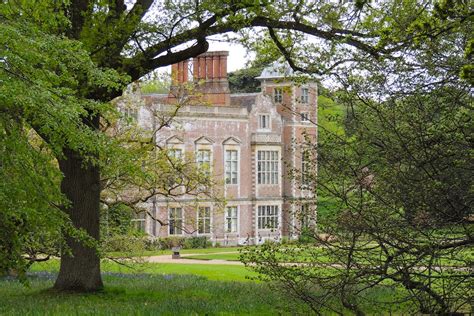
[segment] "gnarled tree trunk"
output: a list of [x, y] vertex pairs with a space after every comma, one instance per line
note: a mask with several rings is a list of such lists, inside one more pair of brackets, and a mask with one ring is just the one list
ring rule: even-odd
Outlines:
[[[99, 167], [86, 163], [79, 153], [69, 150], [64, 150], [65, 157], [59, 160], [59, 165], [64, 177], [61, 184], [61, 190], [71, 202], [71, 206], [65, 210], [71, 218], [72, 222], [77, 228], [84, 229], [89, 235], [97, 240], [99, 239], [99, 228], [100, 184], [100, 172]], [[72, 256], [64, 252], [62, 254], [59, 274], [54, 286], [54, 288], [59, 290], [88, 292], [102, 289], [103, 285], [100, 272], [100, 259], [96, 250], [86, 246], [70, 237], [66, 235], [66, 241], [70, 248]]]

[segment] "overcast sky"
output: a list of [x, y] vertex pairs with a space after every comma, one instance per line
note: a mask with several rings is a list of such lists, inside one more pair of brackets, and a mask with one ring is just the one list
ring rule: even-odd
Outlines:
[[[247, 51], [243, 46], [239, 44], [220, 41], [216, 41], [211, 39], [209, 41], [209, 51], [229, 51], [227, 66], [228, 73], [245, 67], [248, 60], [252, 58], [253, 55], [247, 56]], [[158, 73], [166, 73], [171, 74], [171, 66], [168, 66], [158, 69]]]
[[227, 68], [229, 73], [236, 70], [244, 68], [246, 63], [249, 59], [246, 55], [247, 51], [242, 45], [233, 43], [223, 42], [210, 41], [209, 44], [210, 44], [209, 51], [229, 51], [228, 63]]

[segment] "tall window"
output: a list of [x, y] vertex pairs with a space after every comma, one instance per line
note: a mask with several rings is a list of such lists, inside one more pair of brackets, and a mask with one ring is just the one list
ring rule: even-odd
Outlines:
[[182, 231], [183, 225], [183, 212], [182, 208], [170, 208], [169, 211], [169, 235], [180, 235], [184, 232]]
[[310, 182], [310, 156], [308, 151], [304, 150], [302, 154], [301, 169], [301, 184], [303, 188], [305, 188], [309, 186]]
[[263, 115], [259, 115], [259, 119], [258, 126], [259, 129], [269, 129], [270, 127], [270, 116], [267, 114], [261, 114]]
[[274, 88], [274, 102], [279, 103], [281, 103], [283, 100], [283, 93], [282, 88]]
[[257, 176], [258, 184], [278, 184], [278, 176], [279, 162], [278, 151], [258, 151], [257, 156]]
[[196, 161], [198, 168], [206, 172], [207, 173], [209, 173], [210, 169], [210, 160], [211, 154], [210, 150], [198, 150], [196, 154]]
[[237, 232], [238, 214], [238, 210], [236, 206], [230, 206], [232, 207], [227, 207], [225, 213], [225, 231], [228, 233], [232, 233]]
[[210, 207], [200, 207], [198, 210], [198, 234], [210, 234], [211, 230], [211, 212]]
[[138, 212], [140, 213], [135, 213], [132, 220], [132, 224], [135, 229], [139, 231], [145, 232], [146, 214], [145, 212]]
[[238, 151], [236, 150], [226, 150], [225, 153], [225, 178], [226, 184], [237, 184], [238, 182]]
[[275, 205], [266, 205], [262, 206], [258, 206], [258, 228], [261, 229], [274, 229], [278, 227], [279, 207]]
[[309, 92], [308, 88], [301, 88], [301, 102], [304, 103], [308, 103], [309, 101]]

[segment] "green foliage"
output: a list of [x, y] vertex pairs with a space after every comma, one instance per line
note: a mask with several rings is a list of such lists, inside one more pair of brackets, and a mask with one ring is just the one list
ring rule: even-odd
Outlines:
[[[463, 1], [441, 1], [433, 5], [427, 1], [385, 1], [383, 13], [367, 3], [358, 2], [361, 20], [352, 30], [366, 34], [377, 44], [373, 52], [334, 50], [339, 43], [312, 47], [291, 33], [294, 38], [289, 44], [287, 36], [279, 50], [309, 71], [330, 71], [341, 87], [334, 100], [350, 111], [350, 120], [342, 129], [321, 120], [328, 128], [319, 130], [318, 155], [318, 169], [314, 168], [311, 177], [312, 190], [323, 198], [321, 210], [327, 213], [318, 218], [318, 225], [324, 229], [324, 235], [314, 231], [311, 237], [321, 246], [322, 252], [311, 252], [308, 266], [293, 266], [285, 263], [296, 254], [296, 250], [274, 244], [267, 244], [250, 252], [245, 261], [268, 280], [276, 281], [279, 288], [307, 303], [316, 311], [326, 307], [338, 313], [350, 312], [361, 315], [367, 312], [367, 295], [376, 285], [396, 289], [398, 294], [385, 300], [385, 305], [394, 305], [401, 301], [409, 302], [410, 312], [441, 314], [457, 312], [472, 313], [472, 274], [470, 270], [473, 242], [472, 210], [473, 192], [473, 153], [472, 86], [467, 72], [472, 66], [469, 50], [473, 27], [470, 5]], [[348, 6], [329, 6], [324, 9], [331, 13], [326, 23], [344, 24]], [[349, 66], [341, 66], [348, 55], [351, 62]], [[331, 50], [334, 54], [325, 60]]]
[[324, 143], [324, 136], [328, 133], [332, 133], [338, 135], [344, 135], [344, 121], [346, 116], [346, 112], [343, 106], [339, 104], [335, 101], [329, 97], [324, 95], [318, 95], [318, 125], [320, 137], [320, 141]]
[[109, 237], [103, 239], [102, 244], [102, 251], [106, 257], [109, 252], [119, 252], [121, 255], [126, 257], [131, 256], [137, 256], [145, 253], [149, 251], [169, 250], [175, 247], [180, 247], [183, 249], [203, 249], [212, 247], [212, 243], [204, 236], [182, 237], [168, 237], [152, 239], [147, 236], [145, 236], [143, 232], [138, 232], [132, 229], [127, 232], [108, 236]]
[[62, 241], [62, 233], [66, 232], [75, 238], [79, 238], [88, 243], [94, 243], [84, 232], [76, 229], [69, 222], [62, 209], [68, 207], [68, 203], [61, 193], [59, 185], [62, 176], [58, 169], [55, 157], [61, 157], [65, 144], [93, 160], [103, 144], [104, 137], [84, 127], [80, 119], [85, 110], [106, 112], [111, 110], [106, 105], [81, 97], [82, 88], [79, 82], [85, 77], [93, 84], [101, 87], [116, 86], [118, 80], [114, 72], [99, 70], [91, 61], [78, 43], [57, 36], [45, 34], [35, 26], [22, 19], [12, 20], [3, 3], [0, 10], [0, 93], [0, 176], [3, 180], [0, 185], [0, 225], [2, 233], [0, 243], [0, 271], [13, 271], [23, 279], [30, 260], [36, 260], [38, 255], [57, 254], [58, 249], [65, 246]]
[[186, 238], [183, 244], [183, 247], [187, 249], [206, 248], [207, 248], [213, 245], [212, 244], [208, 239], [206, 236], [197, 236], [199, 237], [192, 236], [194, 237]]
[[169, 80], [158, 79], [154, 79], [152, 80], [146, 81], [141, 83], [139, 88], [141, 93], [146, 94], [154, 94], [152, 93], [161, 94], [166, 94], [169, 92], [170, 86], [171, 84]]
[[231, 93], [254, 93], [260, 91], [260, 85], [261, 85], [260, 81], [254, 78], [259, 76], [264, 68], [264, 66], [254, 66], [252, 67], [246, 68], [235, 71], [228, 74], [229, 86]]

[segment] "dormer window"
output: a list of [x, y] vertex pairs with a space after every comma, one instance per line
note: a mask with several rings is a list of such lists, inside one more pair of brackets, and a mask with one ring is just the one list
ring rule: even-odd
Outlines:
[[261, 129], [270, 129], [270, 116], [267, 114], [261, 114], [260, 116], [259, 114], [258, 128]]
[[301, 88], [301, 102], [304, 103], [308, 103], [309, 101], [309, 89], [307, 88]]
[[274, 102], [277, 103], [281, 103], [283, 100], [283, 93], [282, 88], [274, 88]]

